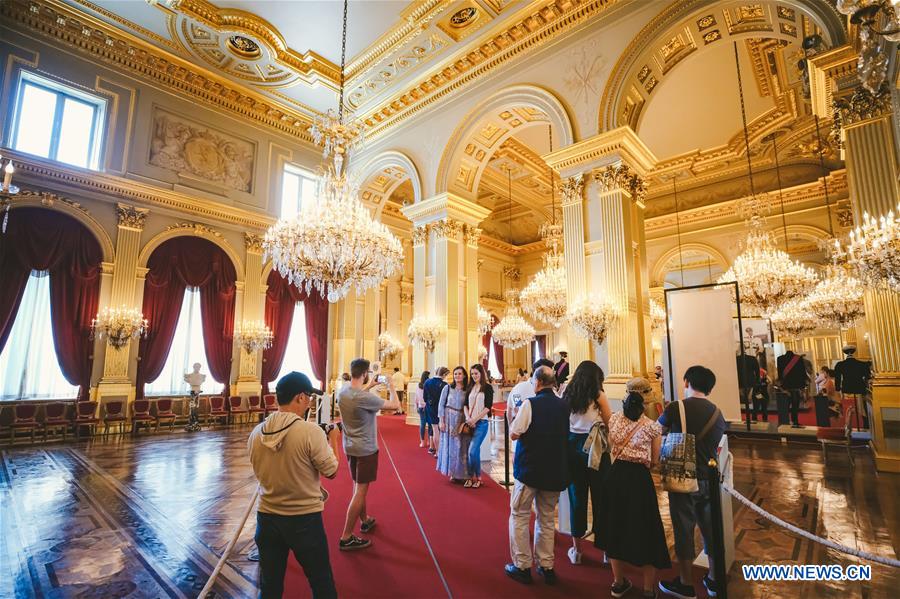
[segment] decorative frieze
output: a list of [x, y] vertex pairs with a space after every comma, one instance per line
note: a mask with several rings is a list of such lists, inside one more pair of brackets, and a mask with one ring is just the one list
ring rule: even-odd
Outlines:
[[143, 230], [145, 219], [149, 211], [146, 209], [141, 209], [127, 204], [117, 203], [116, 210], [119, 227], [129, 228], [137, 230]]
[[89, 214], [88, 210], [79, 203], [54, 193], [30, 190], [24, 190], [14, 197], [17, 203], [30, 199], [39, 200], [42, 205], [48, 207], [53, 207], [55, 203], [59, 202], [64, 204], [70, 208], [77, 210], [85, 214]]
[[474, 248], [478, 248], [478, 246], [482, 230], [481, 228], [469, 225], [465, 225], [464, 232], [466, 244], [470, 247]]
[[842, 203], [837, 206], [836, 213], [837, 221], [840, 227], [847, 229], [852, 229], [854, 225], [854, 220], [851, 205]]
[[464, 226], [462, 222], [447, 218], [443, 220], [437, 221], [431, 224], [431, 228], [434, 234], [436, 240], [445, 239], [457, 239], [459, 235], [462, 231]]
[[503, 268], [503, 275], [508, 278], [515, 281], [519, 280], [521, 276], [521, 270], [517, 267], [511, 266], [507, 266]]
[[414, 226], [412, 230], [412, 243], [414, 247], [421, 246], [425, 245], [428, 235], [429, 225], [421, 225], [419, 226]]
[[562, 204], [564, 206], [579, 203], [583, 200], [584, 183], [582, 174], [578, 174], [563, 181], [561, 186]]
[[892, 110], [891, 95], [888, 86], [884, 85], [875, 95], [859, 85], [850, 96], [834, 100], [834, 110], [839, 113], [842, 126], [852, 125], [856, 123], [890, 114]]
[[262, 254], [263, 252], [263, 235], [254, 234], [244, 232], [245, 247], [248, 252]]
[[224, 238], [220, 232], [205, 225], [197, 223], [191, 223], [183, 222], [167, 226], [166, 231], [177, 230], [189, 230], [198, 235], [209, 235], [220, 238]]
[[635, 200], [644, 201], [646, 195], [647, 185], [645, 181], [635, 173], [625, 164], [620, 163], [615, 165], [611, 165], [599, 170], [594, 173], [594, 178], [600, 186], [602, 191], [607, 192], [619, 189], [625, 189]]

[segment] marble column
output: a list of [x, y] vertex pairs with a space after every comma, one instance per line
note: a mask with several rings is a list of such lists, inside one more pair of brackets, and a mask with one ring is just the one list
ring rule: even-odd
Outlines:
[[440, 333], [433, 352], [427, 352], [421, 347], [414, 347], [413, 372], [419, 372], [426, 368], [430, 370], [440, 366], [453, 366], [477, 360], [477, 307], [478, 295], [477, 254], [478, 224], [489, 215], [489, 210], [473, 202], [450, 193], [443, 193], [404, 208], [403, 212], [414, 224], [413, 240], [414, 248], [414, 315], [436, 319], [440, 324]]
[[566, 336], [571, 362], [576, 364], [582, 359], [594, 359], [607, 374], [607, 391], [612, 398], [624, 398], [626, 381], [633, 376], [647, 376], [651, 358], [649, 315], [649, 279], [646, 262], [646, 243], [644, 231], [644, 177], [657, 162], [654, 155], [628, 126], [600, 134], [549, 154], [544, 158], [565, 180], [563, 187], [563, 228], [570, 304], [588, 296], [600, 296], [612, 301], [621, 312], [602, 345], [582, 339], [570, 327], [559, 336]]
[[[876, 218], [897, 210], [900, 189], [898, 185], [898, 144], [891, 121], [897, 108], [892, 102], [889, 90], [885, 87], [880, 94], [873, 94], [858, 86], [851, 94], [835, 98], [834, 107], [838, 111], [843, 132], [851, 203], [855, 224], [861, 224], [864, 212]], [[865, 295], [866, 325], [871, 356], [877, 374], [874, 381], [871, 411], [873, 439], [872, 444], [877, 470], [900, 472], [900, 434], [896, 433], [900, 425], [900, 313], [900, 293], [883, 289], [871, 289]]]
[[[117, 223], [116, 252], [108, 303], [108, 307], [123, 307], [132, 308], [141, 306], [135, 295], [137, 266], [141, 245], [141, 238], [148, 210], [120, 203], [116, 205]], [[135, 392], [133, 383], [129, 377], [129, 368], [132, 344], [136, 355], [137, 345], [130, 342], [118, 350], [107, 345], [104, 356], [103, 375], [99, 382], [97, 396], [99, 401], [108, 396], [127, 397], [129, 401], [133, 401]]]
[[[265, 322], [265, 286], [262, 281], [263, 261], [262, 237], [259, 235], [244, 233], [246, 253], [242, 307], [236, 315], [235, 331], [240, 327], [241, 323], [254, 321]], [[257, 395], [261, 392], [261, 352], [248, 352], [239, 347], [239, 368], [233, 394], [244, 396]]]

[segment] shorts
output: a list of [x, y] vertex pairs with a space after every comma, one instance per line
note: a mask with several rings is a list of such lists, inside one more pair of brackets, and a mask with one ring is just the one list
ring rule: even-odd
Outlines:
[[373, 482], [377, 479], [378, 459], [378, 451], [374, 453], [366, 456], [348, 456], [349, 467], [352, 480], [357, 483], [368, 483]]

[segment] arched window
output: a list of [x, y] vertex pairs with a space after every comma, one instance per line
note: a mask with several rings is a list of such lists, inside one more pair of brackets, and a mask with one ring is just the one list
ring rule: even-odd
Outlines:
[[51, 323], [49, 277], [47, 271], [31, 271], [8, 341], [0, 355], [0, 399], [55, 399], [74, 398], [78, 396], [79, 387], [71, 384], [66, 380], [55, 357], [56, 351]]
[[223, 384], [216, 382], [210, 374], [204, 345], [199, 288], [186, 288], [171, 347], [164, 366], [158, 378], [145, 386], [145, 395], [188, 395], [191, 387], [184, 381], [184, 375], [192, 371], [194, 363], [200, 363], [200, 372], [207, 376], [200, 393], [221, 393]]

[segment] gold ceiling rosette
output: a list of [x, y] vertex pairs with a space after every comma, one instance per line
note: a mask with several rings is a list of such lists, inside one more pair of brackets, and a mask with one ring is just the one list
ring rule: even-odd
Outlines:
[[533, 341], [535, 337], [535, 330], [521, 315], [517, 304], [518, 290], [510, 289], [507, 293], [508, 306], [506, 316], [492, 329], [492, 339], [502, 347], [514, 350], [524, 346]]
[[345, 0], [342, 36], [341, 81], [337, 114], [331, 110], [317, 118], [310, 130], [316, 142], [323, 146], [323, 159], [333, 158], [331, 164], [324, 164], [319, 177], [315, 202], [305, 202], [297, 216], [281, 219], [267, 231], [263, 243], [266, 257], [271, 257], [276, 270], [292, 284], [305, 289], [309, 294], [314, 288], [331, 303], [344, 299], [353, 287], [360, 294], [377, 286], [400, 269], [403, 255], [402, 245], [383, 223], [377, 222], [359, 198], [357, 186], [349, 180], [346, 167], [351, 151], [362, 143], [362, 127], [353, 121], [347, 122], [344, 117], [344, 80], [347, 25], [347, 4]]

